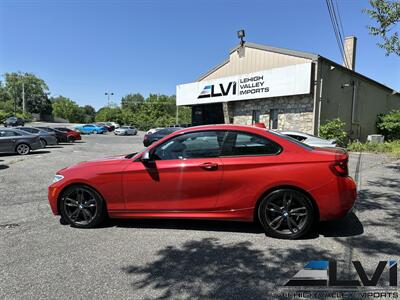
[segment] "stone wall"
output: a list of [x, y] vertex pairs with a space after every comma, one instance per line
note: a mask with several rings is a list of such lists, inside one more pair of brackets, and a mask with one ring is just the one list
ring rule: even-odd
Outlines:
[[268, 129], [269, 123], [269, 119], [270, 109], [278, 109], [278, 130], [295, 130], [313, 134], [313, 100], [312, 95], [298, 95], [294, 96], [281, 97], [262, 99], [228, 102], [229, 112], [234, 124], [248, 125], [252, 125], [252, 118], [253, 110], [259, 111], [260, 115], [260, 122], [264, 122]]

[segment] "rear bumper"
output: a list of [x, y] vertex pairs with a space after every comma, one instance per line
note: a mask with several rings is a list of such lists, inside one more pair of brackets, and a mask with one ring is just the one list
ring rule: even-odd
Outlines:
[[343, 177], [337, 176], [332, 182], [316, 189], [309, 191], [316, 201], [319, 209], [320, 220], [322, 221], [338, 219], [345, 216], [353, 210], [357, 196], [356, 182], [350, 177]]

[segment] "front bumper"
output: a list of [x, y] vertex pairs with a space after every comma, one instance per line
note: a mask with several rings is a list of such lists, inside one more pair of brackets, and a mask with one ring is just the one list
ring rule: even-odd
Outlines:
[[45, 136], [47, 137], [43, 137], [46, 141], [47, 145], [57, 145], [57, 138], [54, 136]]

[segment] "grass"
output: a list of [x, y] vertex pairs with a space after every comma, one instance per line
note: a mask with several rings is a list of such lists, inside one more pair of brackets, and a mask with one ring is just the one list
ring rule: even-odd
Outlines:
[[381, 143], [371, 142], [362, 143], [357, 141], [353, 141], [348, 144], [347, 148], [349, 151], [362, 152], [384, 153], [387, 153], [396, 156], [396, 157], [400, 157], [400, 140], [396, 140], [394, 141]]

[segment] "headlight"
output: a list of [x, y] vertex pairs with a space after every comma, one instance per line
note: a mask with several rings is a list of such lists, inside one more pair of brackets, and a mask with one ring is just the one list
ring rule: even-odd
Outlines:
[[56, 174], [53, 180], [53, 183], [55, 183], [63, 179], [64, 177], [64, 176], [57, 174]]

